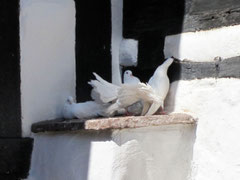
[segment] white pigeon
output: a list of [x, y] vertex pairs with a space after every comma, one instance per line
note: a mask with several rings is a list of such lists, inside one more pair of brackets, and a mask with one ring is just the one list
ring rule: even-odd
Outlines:
[[71, 119], [75, 118], [82, 119], [91, 118], [101, 116], [103, 116], [104, 112], [104, 106], [103, 106], [99, 104], [94, 101], [88, 101], [80, 103], [76, 103], [74, 102], [72, 97], [70, 95], [67, 100], [64, 106], [63, 111], [63, 117], [66, 119]]
[[[108, 82], [103, 79], [98, 75], [95, 73], [93, 73], [96, 78], [96, 80], [91, 80], [91, 81], [87, 83], [90, 84], [93, 88], [91, 94], [92, 99], [100, 104], [106, 105], [104, 107], [108, 107], [117, 100], [118, 96], [118, 93], [122, 86], [118, 86]], [[140, 115], [142, 111], [142, 103], [139, 101], [129, 105], [129, 107], [115, 109], [114, 112], [109, 113], [105, 110], [105, 116], [121, 115], [126, 114], [136, 115]], [[127, 70], [124, 74], [124, 84], [138, 84], [140, 81], [137, 77], [133, 76], [131, 71]]]
[[63, 113], [63, 117], [66, 119], [71, 119], [75, 118], [75, 117], [72, 111], [72, 106], [74, 102], [73, 98], [70, 96], [69, 96], [66, 101], [64, 105], [62, 113]]
[[164, 108], [164, 100], [168, 92], [169, 88], [169, 79], [167, 75], [167, 71], [169, 66], [173, 63], [173, 58], [168, 58], [164, 63], [157, 68], [147, 84], [141, 83], [140, 83], [133, 85], [129, 84], [123, 85], [121, 87], [118, 91], [118, 93], [116, 101], [106, 109], [107, 114], [111, 114], [115, 112], [117, 109], [121, 108], [125, 108], [139, 101], [141, 101], [143, 105], [143, 107], [141, 115], [153, 115], [160, 107]]
[[158, 101], [158, 100], [154, 95], [154, 90], [147, 84], [141, 83], [137, 83], [139, 84], [126, 84], [122, 85], [118, 92], [117, 98], [115, 102], [106, 109], [106, 113], [108, 114], [112, 114], [117, 110], [123, 108], [127, 109], [135, 104], [135, 103], [140, 102], [142, 103], [142, 110], [141, 115], [145, 115], [150, 106], [153, 102], [154, 101]]
[[[143, 109], [143, 105], [141, 101], [139, 101], [133, 104], [128, 107], [127, 106], [127, 111], [126, 113], [130, 115], [141, 115]], [[124, 84], [137, 84], [141, 82], [138, 77], [134, 76], [133, 75], [131, 70], [127, 70], [124, 72], [123, 79]]]
[[154, 90], [156, 94], [161, 100], [161, 102], [157, 103], [153, 103], [148, 111], [149, 112], [145, 115], [151, 115], [155, 113], [161, 106], [162, 110], [164, 107], [164, 101], [168, 93], [170, 84], [169, 79], [167, 75], [167, 72], [169, 67], [173, 62], [174, 59], [172, 58], [168, 58], [165, 62], [156, 69], [153, 75], [148, 82], [148, 83]]
[[138, 78], [134, 76], [133, 75], [131, 70], [127, 70], [124, 72], [123, 79], [124, 84], [136, 84], [140, 83], [140, 82], [139, 78]]

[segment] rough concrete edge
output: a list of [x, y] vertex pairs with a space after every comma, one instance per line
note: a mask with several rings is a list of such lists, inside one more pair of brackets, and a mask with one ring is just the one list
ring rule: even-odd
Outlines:
[[155, 126], [169, 125], [180, 124], [196, 124], [197, 120], [197, 119], [187, 114], [183, 114], [177, 113], [176, 114], [164, 115], [142, 116], [131, 116], [121, 117], [103, 118], [93, 119], [82, 121], [84, 120], [76, 119], [66, 121], [60, 120], [43, 121], [36, 123], [35, 122], [32, 126], [32, 132], [36, 133], [43, 132], [49, 132], [68, 131], [72, 131], [85, 130], [90, 131], [109, 130], [116, 129], [133, 128], [137, 128]]

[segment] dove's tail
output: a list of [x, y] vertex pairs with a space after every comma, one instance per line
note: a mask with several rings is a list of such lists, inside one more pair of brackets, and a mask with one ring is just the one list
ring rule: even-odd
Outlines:
[[116, 99], [119, 87], [119, 86], [113, 84], [108, 82], [103, 79], [98, 75], [95, 73], [93, 73], [96, 78], [96, 80], [92, 80], [89, 82], [87, 83], [90, 84], [93, 88], [92, 97], [95, 101], [97, 97], [98, 102], [99, 100], [103, 103], [108, 103]]

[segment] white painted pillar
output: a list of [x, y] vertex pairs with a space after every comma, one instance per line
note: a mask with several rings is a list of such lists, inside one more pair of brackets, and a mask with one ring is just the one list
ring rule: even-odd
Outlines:
[[122, 81], [121, 80], [120, 68], [119, 63], [119, 52], [120, 44], [123, 38], [122, 37], [122, 28], [123, 10], [123, 1], [121, 0], [111, 0], [112, 8], [111, 6], [112, 14], [112, 43], [111, 47], [112, 55], [112, 83], [118, 85], [120, 85]]
[[57, 118], [62, 116], [62, 107], [65, 100], [69, 95], [75, 97], [75, 5], [74, 0], [20, 0], [20, 36], [21, 58], [21, 96], [22, 118], [22, 126], [23, 136], [29, 136], [31, 124], [38, 121]]

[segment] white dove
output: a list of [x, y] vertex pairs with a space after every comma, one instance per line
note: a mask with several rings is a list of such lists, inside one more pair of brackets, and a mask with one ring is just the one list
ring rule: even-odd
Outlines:
[[124, 72], [123, 79], [124, 84], [136, 84], [140, 83], [140, 82], [139, 78], [138, 78], [134, 76], [133, 75], [131, 70], [127, 70]]
[[168, 58], [165, 62], [156, 69], [153, 75], [150, 79], [148, 83], [149, 84], [140, 83], [133, 85], [122, 85], [122, 86], [118, 91], [116, 102], [109, 106], [106, 110], [107, 114], [111, 114], [115, 112], [117, 109], [121, 108], [125, 108], [139, 101], [141, 101], [143, 105], [143, 109], [141, 115], [153, 115], [160, 107], [164, 108], [164, 100], [168, 92], [169, 88], [169, 79], [167, 75], [167, 71], [169, 66], [173, 63], [173, 58]]
[[66, 101], [64, 105], [62, 113], [63, 113], [63, 117], [66, 119], [71, 119], [75, 118], [75, 117], [72, 111], [72, 107], [74, 102], [73, 98], [70, 96], [69, 96]]
[[[118, 96], [118, 92], [121, 88], [121, 86], [118, 86], [108, 82], [103, 79], [98, 75], [95, 73], [93, 73], [96, 78], [96, 80], [92, 80], [89, 82], [87, 83], [90, 84], [93, 88], [91, 94], [92, 99], [97, 102], [97, 103], [102, 104], [106, 107], [110, 106], [110, 105], [116, 101]], [[142, 114], [138, 112], [141, 112], [142, 106], [141, 102], [137, 102], [132, 106], [128, 108], [127, 107], [129, 113], [134, 114], [132, 115], [137, 115]], [[122, 115], [126, 113], [127, 113], [127, 111], [123, 108], [118, 108], [120, 109], [116, 109], [114, 112], [108, 113], [106, 112], [105, 116], [111, 116], [115, 115], [115, 112], [118, 115]], [[125, 78], [129, 78], [130, 74], [131, 71], [129, 69], [128, 74], [125, 73], [124, 80], [124, 82], [127, 83]], [[135, 84], [141, 81], [137, 78], [135, 78], [139, 80], [134, 82], [136, 83]], [[133, 81], [129, 82], [132, 83], [133, 83]]]
[[[133, 115], [141, 115], [143, 109], [143, 105], [141, 101], [139, 101], [133, 104], [128, 107], [127, 108], [126, 114]], [[140, 83], [140, 81], [138, 77], [134, 76], [133, 75], [131, 70], [127, 70], [124, 72], [123, 79], [124, 84], [136, 84]]]
[[172, 58], [168, 58], [165, 62], [156, 69], [153, 75], [148, 82], [148, 83], [154, 90], [156, 94], [161, 100], [159, 103], [153, 103], [148, 111], [149, 112], [145, 115], [150, 115], [155, 113], [161, 106], [162, 110], [164, 107], [164, 101], [168, 93], [170, 84], [169, 79], [167, 75], [167, 72], [169, 67], [173, 62], [174, 59]]
[[105, 107], [99, 104], [94, 101], [88, 101], [80, 103], [75, 103], [72, 97], [70, 95], [67, 100], [64, 106], [63, 111], [63, 117], [66, 119], [71, 119], [76, 118], [81, 119], [97, 117], [100, 115], [103, 116]]

